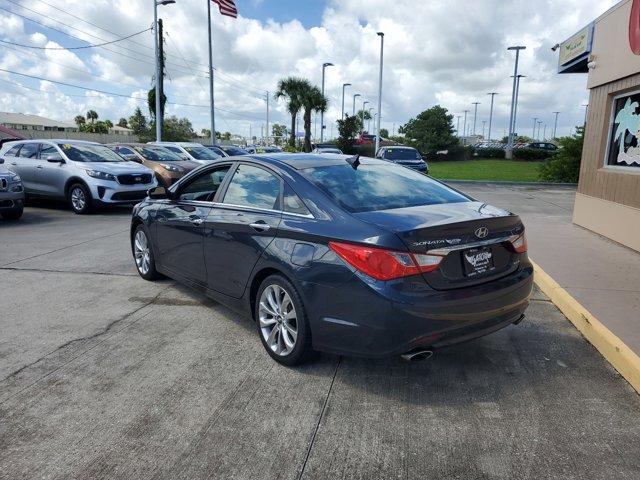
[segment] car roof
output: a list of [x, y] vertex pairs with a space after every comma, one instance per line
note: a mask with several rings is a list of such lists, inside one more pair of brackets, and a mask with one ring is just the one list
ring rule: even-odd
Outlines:
[[399, 149], [416, 150], [414, 147], [397, 145], [398, 146], [394, 145], [390, 146], [386, 146], [380, 148], [382, 149]]
[[100, 143], [96, 142], [82, 140], [68, 139], [26, 139], [22, 140], [18, 140], [7, 142], [5, 143], [14, 145], [20, 143], [20, 144], [29, 143], [41, 143], [45, 142], [58, 143], [71, 144], [71, 145], [75, 144], [90, 145], [101, 145]]
[[[274, 166], [279, 166], [284, 165], [297, 170], [329, 166], [338, 166], [347, 165], [346, 159], [353, 157], [352, 155], [320, 154], [275, 153], [273, 154], [263, 154], [251, 155], [252, 158]], [[388, 162], [367, 157], [359, 157], [362, 164], [380, 164], [387, 165]], [[244, 161], [248, 157], [238, 157], [236, 161]]]

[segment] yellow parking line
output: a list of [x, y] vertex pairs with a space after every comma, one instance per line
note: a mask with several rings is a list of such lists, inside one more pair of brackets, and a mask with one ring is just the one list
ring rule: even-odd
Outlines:
[[535, 273], [534, 278], [536, 284], [540, 288], [582, 334], [631, 385], [640, 394], [640, 357], [630, 349], [627, 345], [608, 329], [565, 290], [537, 264], [532, 261]]

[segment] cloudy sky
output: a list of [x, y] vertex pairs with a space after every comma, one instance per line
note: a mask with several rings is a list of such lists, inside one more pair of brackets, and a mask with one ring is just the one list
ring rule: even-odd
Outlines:
[[[349, 82], [347, 107], [352, 108], [351, 94], [360, 92], [372, 107], [377, 100], [379, 41], [376, 31], [385, 31], [382, 126], [392, 130], [431, 105], [440, 104], [459, 116], [466, 108], [473, 123], [473, 101], [479, 101], [477, 127], [479, 134], [490, 110], [488, 92], [497, 91], [493, 137], [503, 136], [508, 120], [514, 55], [505, 48], [513, 44], [526, 45], [521, 64], [522, 79], [517, 131], [531, 135], [534, 116], [553, 126], [553, 111], [561, 111], [558, 135], [567, 135], [573, 126], [582, 122], [587, 97], [586, 75], [556, 75], [557, 55], [549, 49], [556, 43], [565, 39], [616, 3], [612, 0], [515, 0], [507, 2], [492, 0], [236, 0], [240, 15], [236, 20], [213, 13], [214, 63], [216, 70], [216, 129], [245, 135], [258, 133], [265, 122], [265, 91], [273, 92], [279, 79], [289, 75], [303, 76], [320, 85], [322, 62], [331, 62], [336, 65], [327, 69], [326, 92], [330, 100], [327, 128], [340, 116], [342, 83]], [[90, 108], [115, 122], [130, 115], [137, 104], [147, 113], [145, 98], [154, 71], [153, 36], [148, 31], [129, 40], [103, 47], [78, 50], [36, 50], [0, 43], [0, 69], [99, 90], [105, 93], [74, 88], [0, 71], [0, 111], [31, 113], [67, 121]], [[34, 46], [73, 47], [104, 42], [148, 28], [154, 19], [150, 0], [3, 0], [0, 4], [0, 40]], [[208, 103], [206, 0], [176, 0], [175, 4], [159, 8], [166, 32], [167, 71], [166, 90], [169, 99], [168, 114], [189, 117], [197, 130], [209, 126]], [[271, 121], [288, 124], [284, 106], [271, 100]]]

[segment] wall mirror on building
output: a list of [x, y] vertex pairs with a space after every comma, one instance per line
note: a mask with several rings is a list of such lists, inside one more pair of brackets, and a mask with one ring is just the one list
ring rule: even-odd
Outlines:
[[606, 164], [610, 166], [640, 167], [640, 91], [636, 91], [631, 93], [615, 97], [613, 103], [611, 122], [611, 126], [608, 143], [608, 151], [606, 160]]

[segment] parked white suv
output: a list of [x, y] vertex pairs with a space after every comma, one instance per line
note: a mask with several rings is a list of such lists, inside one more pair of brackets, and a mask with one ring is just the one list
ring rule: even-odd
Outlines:
[[185, 160], [191, 160], [203, 164], [207, 164], [223, 157], [200, 143], [184, 142], [163, 142], [147, 142], [150, 144], [159, 145], [181, 156]]
[[145, 166], [126, 160], [108, 148], [98, 143], [63, 139], [59, 140], [24, 140], [5, 143], [0, 151], [0, 157], [4, 159], [4, 166], [21, 177], [25, 193], [28, 197], [43, 197], [67, 200], [74, 212], [79, 214], [88, 213], [93, 205], [102, 204], [133, 204], [145, 198], [147, 190], [157, 185], [154, 172]]

